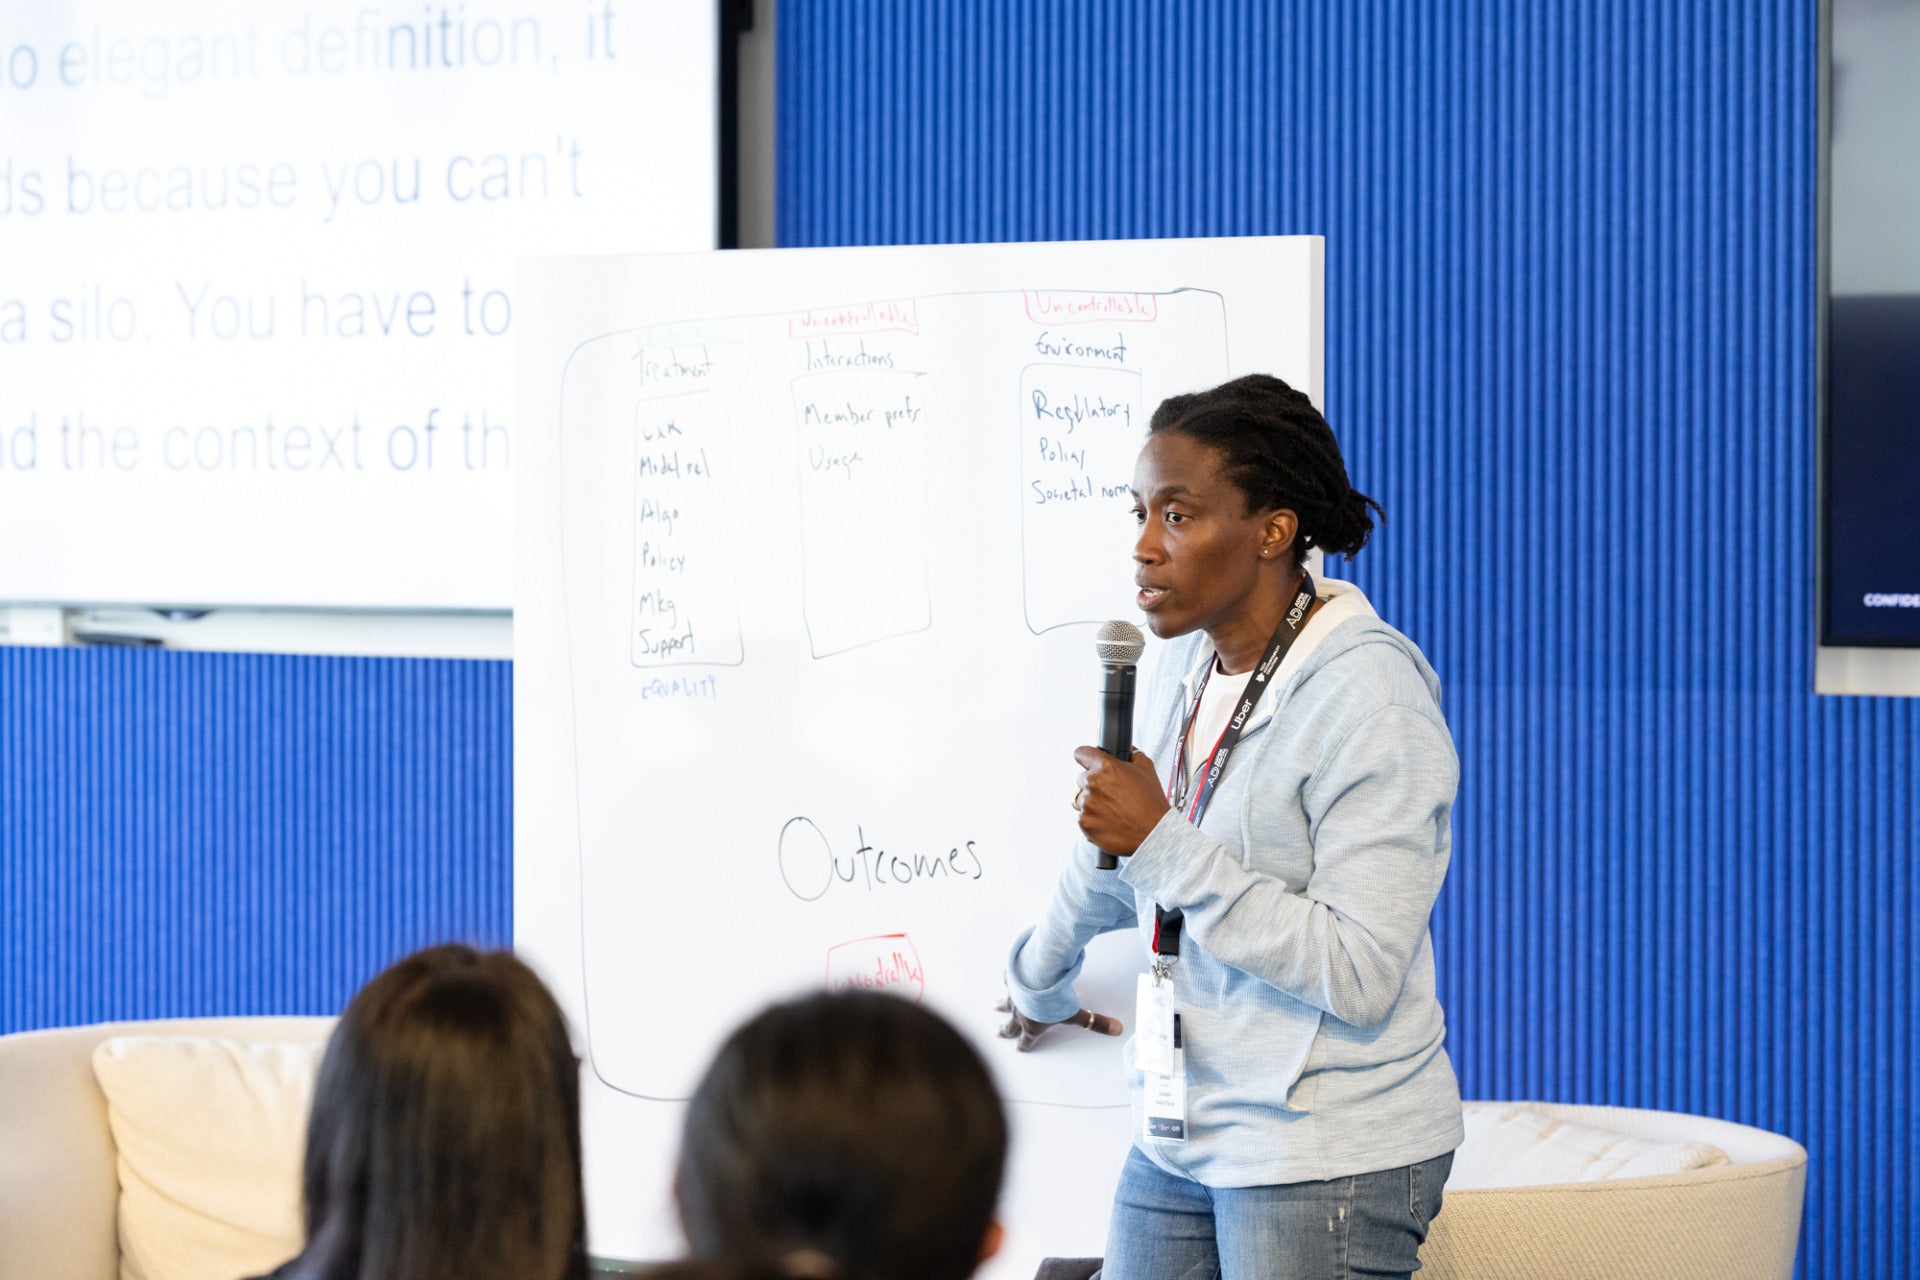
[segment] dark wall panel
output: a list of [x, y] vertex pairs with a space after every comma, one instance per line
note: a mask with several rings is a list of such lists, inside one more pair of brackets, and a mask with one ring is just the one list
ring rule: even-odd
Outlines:
[[1813, 1153], [1803, 1271], [1830, 1278], [1920, 1274], [1920, 1218], [1915, 1217], [1920, 975], [1913, 868], [1920, 850], [1920, 720], [1912, 703], [1812, 696], [1817, 7], [1650, 0], [1612, 5], [1453, 3], [858, 3], [788, 0], [780, 11], [778, 229], [783, 245], [1304, 233], [1327, 235], [1327, 408], [1360, 486], [1384, 500], [1390, 522], [1349, 571], [1437, 663], [1465, 767], [1454, 870], [1435, 919], [1454, 1052], [1469, 1093], [1671, 1108], [1732, 1118], [1793, 1134]]
[[350, 659], [0, 647], [0, 1032], [110, 1019], [225, 1014], [336, 1012], [359, 984], [393, 958], [427, 942], [456, 939], [504, 944], [511, 936], [510, 668], [504, 663]]

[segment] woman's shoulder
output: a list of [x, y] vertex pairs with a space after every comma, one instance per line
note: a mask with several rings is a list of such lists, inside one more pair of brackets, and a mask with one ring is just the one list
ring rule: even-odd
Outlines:
[[1347, 618], [1317, 649], [1312, 660], [1302, 671], [1293, 697], [1301, 702], [1324, 704], [1344, 721], [1357, 722], [1393, 706], [1411, 710], [1445, 725], [1441, 709], [1441, 687], [1437, 674], [1415, 642], [1376, 616]]

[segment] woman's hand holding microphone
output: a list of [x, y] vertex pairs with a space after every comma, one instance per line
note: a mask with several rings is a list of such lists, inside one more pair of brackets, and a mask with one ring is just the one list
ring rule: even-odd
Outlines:
[[1169, 809], [1154, 763], [1142, 752], [1135, 750], [1130, 761], [1123, 761], [1093, 745], [1076, 748], [1073, 758], [1083, 769], [1075, 794], [1074, 807], [1079, 811], [1079, 826], [1086, 839], [1103, 851], [1121, 857], [1132, 855]]

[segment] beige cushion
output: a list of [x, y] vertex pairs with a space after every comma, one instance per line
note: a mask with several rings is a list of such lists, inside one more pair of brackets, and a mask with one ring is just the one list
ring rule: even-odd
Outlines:
[[122, 1280], [238, 1280], [272, 1270], [300, 1250], [302, 1239], [299, 1180], [313, 1086], [322, 1044], [251, 1043], [201, 1036], [123, 1036], [104, 1040], [93, 1051], [93, 1069], [107, 1103], [120, 1187], [118, 1218]]
[[1709, 1142], [1693, 1140], [1666, 1141], [1637, 1137], [1559, 1117], [1522, 1103], [1471, 1103], [1464, 1106], [1465, 1141], [1456, 1156], [1446, 1189], [1451, 1192], [1490, 1187], [1519, 1187], [1662, 1175], [1729, 1164], [1727, 1154]]

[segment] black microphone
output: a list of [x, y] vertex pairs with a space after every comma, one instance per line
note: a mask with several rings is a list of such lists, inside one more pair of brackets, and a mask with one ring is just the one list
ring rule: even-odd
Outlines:
[[[1144, 637], [1138, 627], [1123, 621], [1111, 621], [1102, 625], [1096, 635], [1096, 652], [1103, 666], [1101, 719], [1099, 743], [1100, 748], [1121, 761], [1129, 761], [1132, 755], [1136, 665], [1144, 650]], [[1100, 849], [1096, 866], [1104, 871], [1118, 869], [1118, 859], [1112, 854]]]

